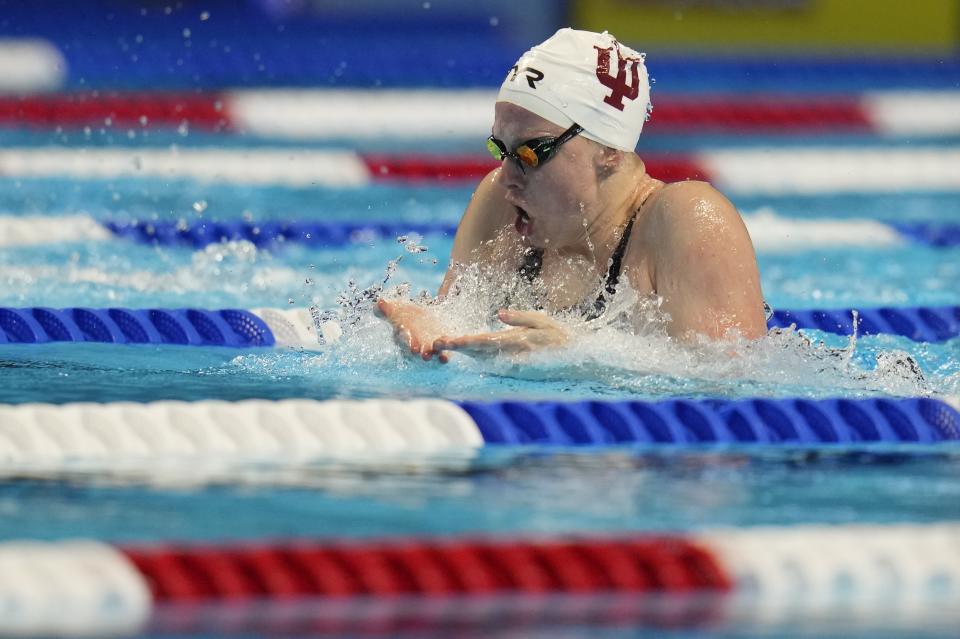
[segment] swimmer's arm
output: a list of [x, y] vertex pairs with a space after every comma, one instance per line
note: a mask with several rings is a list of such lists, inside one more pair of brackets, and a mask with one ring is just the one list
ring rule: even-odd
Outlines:
[[656, 291], [664, 300], [662, 309], [670, 315], [669, 334], [686, 341], [694, 340], [699, 335], [721, 340], [732, 329], [749, 339], [756, 339], [767, 333], [759, 273], [751, 240], [742, 219], [731, 202], [708, 184], [701, 182], [673, 184], [656, 212], [655, 227], [659, 245], [656, 249], [652, 277]]
[[[509, 205], [504, 200], [505, 191], [495, 180], [498, 168], [486, 176], [478, 186], [457, 229], [449, 266], [438, 293], [438, 298], [444, 297], [455, 281], [460, 267], [490, 258], [480, 248], [484, 242], [494, 237], [498, 229], [506, 225], [511, 213]], [[436, 355], [442, 364], [448, 361], [449, 355], [446, 350], [433, 345], [446, 334], [434, 309], [411, 301], [380, 299], [375, 312], [393, 327], [395, 341], [412, 354], [429, 361]]]
[[478, 185], [458, 226], [447, 271], [438, 292], [439, 299], [446, 296], [463, 266], [489, 260], [491, 256], [488, 252], [480, 250], [484, 243], [495, 238], [497, 232], [512, 223], [515, 215], [512, 208], [504, 199], [506, 191], [497, 181], [498, 168], [490, 172]]

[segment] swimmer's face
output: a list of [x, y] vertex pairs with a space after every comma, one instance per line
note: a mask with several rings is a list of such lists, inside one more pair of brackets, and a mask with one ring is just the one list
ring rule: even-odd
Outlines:
[[[507, 201], [525, 212], [528, 219], [518, 221], [517, 228], [532, 246], [561, 248], [582, 243], [586, 235], [584, 225], [592, 223], [591, 215], [598, 197], [597, 164], [602, 151], [600, 146], [578, 135], [565, 143], [549, 161], [537, 168], [526, 167], [523, 172], [513, 159], [505, 158], [496, 179], [507, 189]], [[492, 134], [511, 151], [524, 142], [534, 138], [546, 136], [558, 136], [566, 130], [520, 107], [499, 101], [495, 106], [495, 119]]]

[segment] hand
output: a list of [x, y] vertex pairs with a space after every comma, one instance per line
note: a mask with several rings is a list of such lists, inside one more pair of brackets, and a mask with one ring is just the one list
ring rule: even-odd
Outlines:
[[545, 313], [538, 311], [521, 311], [501, 309], [498, 313], [498, 317], [503, 323], [516, 327], [500, 331], [455, 337], [442, 336], [433, 342], [433, 351], [460, 351], [475, 356], [486, 356], [507, 353], [513, 354], [527, 352], [545, 347], [564, 345], [570, 338], [558, 322]]
[[444, 329], [430, 310], [414, 303], [396, 300], [388, 300], [380, 298], [377, 303], [377, 314], [387, 320], [393, 326], [395, 339], [401, 347], [408, 348], [411, 354], [418, 355], [428, 362], [436, 354], [440, 363], [447, 363], [449, 359], [449, 354], [438, 349], [434, 345], [437, 338], [444, 334]]

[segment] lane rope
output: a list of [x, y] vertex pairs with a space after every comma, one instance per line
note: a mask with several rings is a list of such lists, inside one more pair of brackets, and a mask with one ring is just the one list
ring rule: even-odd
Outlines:
[[[373, 601], [448, 601], [454, 595], [459, 606], [469, 607], [478, 595], [492, 606], [491, 596], [534, 597], [566, 595], [568, 605], [589, 604], [592, 595], [630, 594], [632, 606], [657, 601], [665, 594], [714, 596], [700, 612], [729, 614], [741, 621], [751, 618], [761, 623], [800, 612], [837, 613], [846, 610], [881, 614], [891, 608], [926, 611], [951, 604], [960, 594], [960, 523], [859, 525], [709, 529], [692, 534], [428, 539], [349, 541], [300, 540], [216, 545], [183, 543], [110, 546], [89, 541], [0, 542], [0, 600], [4, 605], [0, 633], [37, 636], [53, 634], [128, 634], [154, 622], [170, 622], [164, 612], [184, 612], [180, 606], [231, 604], [233, 622], [247, 618], [246, 608], [277, 602], [291, 604], [322, 598], [326, 608], [344, 602], [332, 618], [322, 617], [317, 622], [357, 626], [350, 613], [352, 602], [367, 602], [366, 612], [375, 615], [374, 629], [391, 621], [382, 608], [369, 608]], [[286, 615], [266, 625], [272, 629], [297, 621]], [[667, 621], [664, 610], [650, 609], [653, 620]], [[196, 615], [187, 615], [177, 628], [183, 630]], [[748, 598], [749, 608], [734, 605]]]
[[[164, 344], [206, 347], [214, 346], [236, 348], [283, 347], [318, 351], [340, 339], [343, 331], [332, 312], [318, 314], [319, 332], [309, 309], [203, 309], [191, 308], [169, 309], [96, 308], [0, 307], [0, 344], [40, 344], [52, 342], [84, 342], [126, 344]], [[897, 335], [919, 342], [942, 342], [960, 336], [960, 306], [940, 307], [888, 307], [857, 309], [777, 309], [768, 320], [769, 328], [789, 328], [812, 329], [839, 335], [852, 335], [855, 310], [859, 336]]]
[[[239, 220], [203, 221], [171, 220], [98, 220], [91, 216], [78, 214], [61, 216], [26, 216], [0, 215], [0, 246], [15, 247], [79, 241], [103, 241], [116, 237], [151, 245], [196, 248], [229, 241], [248, 241], [259, 247], [275, 249], [288, 244], [329, 247], [365, 244], [380, 240], [393, 240], [398, 236], [412, 233], [453, 237], [457, 225], [449, 222], [314, 220], [266, 220], [258, 222]], [[780, 216], [767, 208], [743, 213], [743, 219], [750, 233], [755, 249], [761, 252], [784, 252], [821, 249], [898, 247], [907, 243], [942, 248], [960, 246], [960, 224], [937, 222], [884, 222], [866, 219], [799, 219]]]
[[[68, 93], [0, 98], [0, 124], [40, 128], [78, 128], [86, 126], [149, 129], [187, 125], [194, 129], [215, 132], [239, 132], [273, 138], [314, 139], [405, 137], [479, 137], [489, 133], [496, 93], [490, 90], [304, 90], [243, 90], [198, 94], [171, 92], [130, 92]], [[858, 95], [785, 97], [759, 94], [746, 98], [733, 95], [698, 96], [664, 95], [657, 97], [648, 135], [687, 133], [870, 133], [935, 137], [960, 133], [960, 91], [873, 91]], [[36, 75], [30, 78], [19, 68], [20, 82], [37, 82]], [[345, 121], [353, 123], [347, 132], [338, 124]]]
[[[207, 183], [281, 186], [291, 188], [362, 188], [377, 183], [440, 183], [463, 184], [481, 179], [497, 165], [484, 156], [416, 155], [367, 156], [346, 150], [270, 147], [232, 148], [180, 147], [171, 148], [101, 147], [73, 148], [49, 147], [10, 147], [0, 150], [0, 174], [11, 179], [69, 178], [76, 180], [99, 180], [125, 178], [176, 179]], [[930, 145], [851, 148], [821, 145], [816, 147], [786, 148], [782, 146], [707, 149], [688, 155], [643, 153], [643, 158], [651, 176], [670, 182], [693, 178], [711, 181], [722, 191], [737, 195], [750, 194], [773, 195], [843, 193], [894, 193], [932, 191], [952, 193], [960, 191], [960, 149]]]
[[885, 399], [752, 399], [735, 400], [593, 401], [569, 402], [456, 402], [444, 400], [327, 400], [159, 401], [142, 404], [128, 402], [0, 405], [0, 469], [2, 473], [63, 471], [71, 468], [136, 471], [141, 465], [190, 460], [215, 464], [241, 465], [252, 462], [306, 463], [323, 458], [387, 459], [401, 455], [459, 455], [483, 447], [635, 448], [810, 447], [860, 448], [886, 444], [950, 445], [960, 441], [960, 412], [945, 401], [928, 398]]

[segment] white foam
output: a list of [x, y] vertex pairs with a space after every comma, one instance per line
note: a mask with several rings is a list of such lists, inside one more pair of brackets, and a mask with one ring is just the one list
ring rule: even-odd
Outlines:
[[412, 91], [390, 90], [267, 90], [263, 91], [240, 91], [229, 94], [226, 101], [231, 121], [242, 131], [264, 136], [297, 139], [377, 138], [384, 137], [416, 139], [458, 137], [481, 139], [489, 135], [497, 92], [486, 90], [451, 91], [427, 90]]
[[317, 151], [305, 149], [237, 149], [177, 148], [162, 149], [96, 148], [68, 149], [57, 147], [40, 148], [9, 148], [0, 150], [0, 174], [10, 177], [68, 177], [78, 179], [129, 177], [142, 177], [174, 179], [191, 179], [203, 182], [217, 182], [250, 185], [280, 185], [296, 187], [324, 186], [341, 187], [363, 186], [369, 182], [366, 166], [356, 154], [348, 151]]
[[112, 233], [90, 216], [80, 214], [64, 216], [22, 216], [0, 215], [0, 247], [27, 246], [61, 242], [100, 241], [113, 237]]
[[31, 38], [0, 38], [0, 92], [25, 93], [48, 91], [59, 89], [63, 85], [67, 72], [66, 61], [57, 47], [47, 40]]

